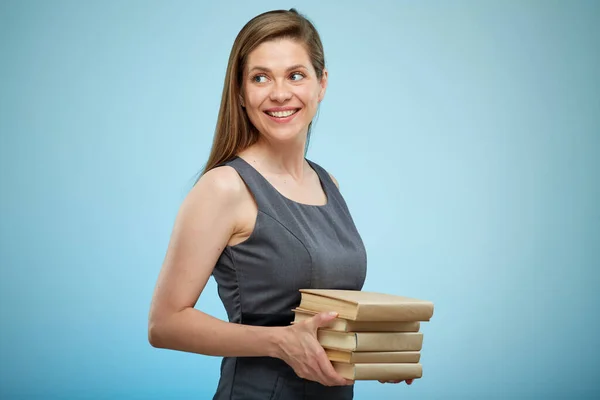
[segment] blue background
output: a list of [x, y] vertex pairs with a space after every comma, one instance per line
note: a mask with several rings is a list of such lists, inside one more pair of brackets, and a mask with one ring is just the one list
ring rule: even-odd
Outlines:
[[[152, 292], [165, 253], [176, 212], [207, 157], [212, 139], [229, 51], [237, 33], [251, 17], [271, 9], [296, 7], [313, 21], [323, 37], [331, 83], [316, 123], [308, 155], [336, 176], [368, 249], [369, 269], [365, 290], [388, 292], [430, 300], [437, 305], [433, 319], [424, 325], [423, 378], [411, 386], [358, 382], [355, 399], [598, 398], [600, 359], [600, 178], [600, 1], [388, 1], [370, 2], [272, 1], [245, 2], [137, 1], [5, 1], [0, 2], [0, 209], [0, 398], [5, 399], [54, 398], [207, 399], [215, 392], [221, 359], [152, 348], [147, 341], [147, 316]], [[196, 307], [223, 319], [227, 318], [211, 280]]]

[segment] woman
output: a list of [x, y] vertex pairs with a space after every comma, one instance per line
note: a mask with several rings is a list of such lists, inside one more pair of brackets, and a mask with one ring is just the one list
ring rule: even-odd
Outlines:
[[[263, 13], [247, 23], [237, 36], [230, 55], [213, 147], [204, 172], [181, 206], [153, 298], [149, 321], [149, 339], [152, 346], [224, 357], [215, 399], [352, 399], [354, 382], [345, 380], [335, 371], [316, 338], [317, 328], [325, 326], [337, 315], [322, 313], [303, 323], [292, 325], [294, 307], [299, 305], [301, 288], [361, 289], [366, 275], [366, 255], [364, 247], [334, 178], [322, 168], [304, 157], [313, 117], [326, 91], [328, 78], [321, 41], [313, 25], [293, 10]], [[215, 279], [230, 322], [222, 321], [193, 308], [211, 274]]]

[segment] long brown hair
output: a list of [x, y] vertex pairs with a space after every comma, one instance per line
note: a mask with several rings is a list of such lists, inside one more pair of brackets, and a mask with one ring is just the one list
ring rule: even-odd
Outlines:
[[[323, 48], [318, 32], [310, 21], [293, 9], [287, 10], [280, 10], [270, 11], [259, 15], [250, 20], [242, 29], [237, 36], [232, 47], [227, 68], [221, 102], [211, 151], [207, 162], [200, 176], [218, 165], [234, 158], [236, 154], [258, 141], [259, 133], [250, 121], [241, 104], [240, 98], [242, 83], [242, 77], [248, 55], [263, 42], [281, 38], [287, 38], [299, 41], [305, 46], [312, 64], [320, 81], [322, 77], [325, 64]], [[307, 146], [310, 138], [311, 122], [308, 128]]]

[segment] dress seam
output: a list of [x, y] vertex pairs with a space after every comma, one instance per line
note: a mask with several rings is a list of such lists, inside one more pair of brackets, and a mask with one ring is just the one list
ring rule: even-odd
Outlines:
[[312, 256], [305, 243], [284, 224], [276, 218], [271, 215], [263, 210], [262, 211], [259, 207], [258, 211], [269, 217], [274, 221], [276, 222], [288, 232], [297, 240], [300, 242], [308, 255], [309, 256], [311, 272], [310, 277], [310, 285], [312, 288], [312, 279], [313, 261]]
[[[239, 311], [239, 319], [241, 324], [242, 313], [242, 309], [241, 292], [239, 275], [240, 271], [238, 269], [236, 264], [234, 252], [230, 248], [226, 248], [232, 261], [233, 269], [235, 274], [236, 280], [238, 305]], [[234, 361], [233, 376], [231, 382], [230, 394], [229, 399], [232, 400], [233, 398], [233, 392], [237, 375], [238, 362], [237, 357], [233, 357]]]

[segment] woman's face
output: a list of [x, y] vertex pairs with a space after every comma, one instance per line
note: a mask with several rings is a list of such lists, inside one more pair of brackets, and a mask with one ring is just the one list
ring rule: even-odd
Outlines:
[[307, 52], [301, 43], [288, 39], [279, 39], [272, 41], [268, 41], [261, 44], [249, 54], [244, 72], [242, 88], [243, 104], [251, 122], [268, 140], [283, 141], [298, 139], [306, 135], [309, 124], [312, 120], [325, 93], [327, 82], [327, 71], [324, 70], [321, 80], [318, 79]]

